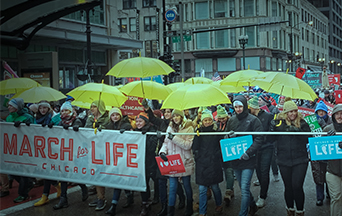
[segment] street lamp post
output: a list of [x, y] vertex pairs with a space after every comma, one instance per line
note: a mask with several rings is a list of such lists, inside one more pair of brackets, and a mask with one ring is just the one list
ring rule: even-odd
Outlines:
[[239, 37], [239, 43], [241, 47], [242, 45], [243, 53], [243, 67], [244, 71], [246, 69], [245, 62], [245, 46], [248, 42], [248, 35], [242, 35], [240, 36]]

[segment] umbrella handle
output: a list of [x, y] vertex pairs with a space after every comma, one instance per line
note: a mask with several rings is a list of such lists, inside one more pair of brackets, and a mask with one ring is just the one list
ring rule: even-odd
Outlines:
[[145, 95], [143, 85], [143, 80], [141, 78], [141, 84], [142, 88], [143, 98], [145, 98]]

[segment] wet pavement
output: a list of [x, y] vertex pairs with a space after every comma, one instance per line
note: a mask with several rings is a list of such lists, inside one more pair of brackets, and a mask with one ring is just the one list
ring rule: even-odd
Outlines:
[[[88, 200], [84, 202], [81, 201], [81, 192], [77, 186], [76, 192], [70, 193], [68, 195], [69, 206], [70, 207], [54, 211], [53, 206], [58, 203], [58, 199], [52, 199], [49, 203], [44, 206], [38, 207], [30, 207], [7, 215], [6, 210], [0, 211], [0, 215], [23, 216], [43, 215], [54, 216], [89, 215], [102, 216], [106, 215], [105, 212], [110, 206], [111, 198], [113, 193], [113, 189], [107, 189], [106, 192], [107, 205], [105, 209], [101, 211], [95, 211], [95, 207], [88, 207], [88, 203], [96, 198], [96, 195], [89, 196]], [[286, 215], [285, 204], [283, 193], [284, 189], [282, 179], [278, 182], [274, 182], [271, 173], [271, 178], [268, 196], [266, 200], [266, 206], [258, 211], [255, 215], [262, 216], [279, 216]], [[305, 215], [314, 216], [329, 216], [329, 200], [324, 200], [323, 206], [316, 206], [316, 198], [315, 185], [312, 177], [311, 168], [309, 165], [304, 185], [305, 195]], [[135, 202], [130, 208], [122, 208], [126, 198], [123, 191], [117, 207], [117, 216], [132, 215], [139, 215], [141, 202], [140, 193], [135, 192], [134, 197]], [[224, 207], [223, 213], [219, 215], [228, 216], [237, 216], [240, 208], [240, 190], [236, 181], [235, 180], [234, 192], [235, 190], [235, 195], [229, 207]], [[214, 215], [218, 215], [214, 213], [215, 206], [215, 202], [212, 197], [208, 202], [208, 216]], [[195, 176], [192, 179], [192, 185], [194, 196], [194, 201], [198, 201], [198, 187], [195, 183]], [[253, 195], [256, 200], [259, 194], [260, 187], [252, 184], [251, 189]], [[160, 209], [160, 204], [152, 205], [152, 209], [149, 215], [152, 216], [156, 215]], [[183, 215], [185, 210], [186, 209], [176, 209], [175, 215]], [[225, 184], [223, 181], [220, 185], [223, 196]], [[256, 178], [255, 172], [252, 179], [252, 183]], [[193, 216], [198, 215], [198, 211], [193, 214]], [[151, 184], [152, 190], [153, 188], [153, 184]]]

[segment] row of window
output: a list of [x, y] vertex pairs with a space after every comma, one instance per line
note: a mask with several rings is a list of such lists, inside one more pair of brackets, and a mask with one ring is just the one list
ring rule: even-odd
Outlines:
[[[327, 48], [327, 40], [324, 40], [323, 36], [322, 39], [319, 35], [315, 35], [315, 33], [310, 33], [309, 30], [304, 30], [304, 28], [302, 28], [302, 40], [313, 44], [313, 45], [320, 46], [325, 49]], [[310, 36], [311, 34], [311, 38]]]
[[320, 32], [323, 32], [325, 35], [327, 32], [327, 25], [315, 18], [315, 16], [314, 16], [308, 12], [306, 10], [302, 9], [302, 22], [306, 23], [313, 22], [313, 26], [311, 26]]
[[[137, 1], [135, 0], [122, 0], [123, 8], [124, 9], [133, 9], [137, 8]], [[156, 0], [142, 0], [142, 6], [145, 7], [156, 7]]]
[[329, 50], [329, 55], [332, 57], [339, 58], [337, 59], [342, 59], [342, 52], [341, 51], [336, 49], [332, 47], [330, 47]]
[[[157, 28], [156, 20], [156, 16], [146, 16], [148, 17], [144, 17], [144, 31], [155, 31]], [[127, 19], [128, 18], [120, 18], [118, 28], [119, 26], [119, 31], [123, 33], [127, 33], [128, 32]], [[129, 18], [129, 28], [130, 28], [129, 32], [136, 32], [136, 18]]]

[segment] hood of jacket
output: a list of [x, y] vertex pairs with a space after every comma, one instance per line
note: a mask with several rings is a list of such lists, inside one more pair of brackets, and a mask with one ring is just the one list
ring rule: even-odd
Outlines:
[[323, 101], [322, 99], [317, 105], [315, 111], [316, 114], [318, 110], [322, 110], [326, 112], [327, 113], [328, 113], [328, 109], [326, 105]]
[[242, 119], [246, 117], [247, 116], [248, 116], [249, 111], [248, 109], [247, 100], [243, 95], [239, 95], [235, 97], [232, 103], [234, 104], [235, 101], [240, 101], [243, 105], [243, 112], [239, 114], [238, 114], [235, 112], [238, 119]]

